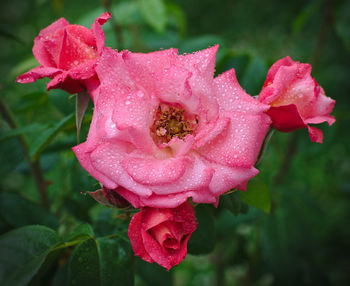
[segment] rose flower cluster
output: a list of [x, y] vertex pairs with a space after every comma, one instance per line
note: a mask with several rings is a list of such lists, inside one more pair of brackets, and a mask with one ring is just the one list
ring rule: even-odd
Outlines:
[[271, 67], [259, 96], [255, 98], [247, 94], [238, 83], [234, 68], [214, 77], [217, 46], [186, 55], [179, 55], [175, 48], [148, 53], [133, 53], [127, 50], [119, 51], [104, 46], [104, 35], [101, 27], [111, 16], [106, 12], [96, 19], [90, 30], [82, 26], [69, 24], [65, 19], [60, 19], [41, 31], [34, 41], [33, 54], [41, 65], [16, 78], [18, 82], [28, 83], [44, 77], [49, 77], [48, 89], [60, 88], [70, 93], [88, 92], [94, 104], [93, 116], [86, 141], [74, 147], [73, 151], [83, 168], [103, 185], [103, 193], [110, 202], [112, 197], [142, 209], [131, 218], [128, 234], [135, 254], [149, 262], [155, 262], [168, 269], [182, 261], [186, 256], [187, 242], [197, 226], [193, 203], [218, 204], [220, 196], [231, 189], [245, 190], [248, 180], [258, 174], [255, 164], [268, 129], [272, 127], [283, 132], [287, 132], [306, 127], [312, 141], [322, 142], [322, 131], [309, 125], [327, 121], [330, 126], [335, 120], [330, 114], [336, 101], [325, 96], [324, 91], [311, 76], [311, 65], [292, 61], [289, 57], [279, 60]]

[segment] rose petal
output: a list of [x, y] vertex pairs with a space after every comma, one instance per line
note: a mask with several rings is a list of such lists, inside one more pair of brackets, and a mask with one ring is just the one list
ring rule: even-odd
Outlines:
[[130, 222], [128, 230], [128, 235], [135, 255], [139, 256], [145, 261], [150, 262], [148, 263], [153, 263], [154, 261], [150, 256], [145, 249], [141, 233], [142, 223], [142, 213], [140, 212], [133, 216]]
[[273, 127], [280, 131], [284, 132], [288, 132], [297, 129], [304, 128], [307, 126], [306, 125], [301, 117], [295, 104], [290, 104], [290, 105], [275, 107], [271, 107], [267, 112], [267, 113], [271, 118], [273, 122]]
[[214, 139], [197, 149], [200, 154], [205, 158], [210, 161], [232, 167], [234, 166], [239, 167], [249, 168], [254, 165], [263, 140], [270, 125], [270, 120], [267, 115], [263, 114], [259, 115], [254, 115], [236, 112], [232, 113], [227, 112], [222, 115], [230, 119], [230, 124], [228, 128]]
[[244, 113], [260, 113], [267, 110], [269, 106], [261, 103], [246, 93], [241, 87], [238, 82], [236, 76], [235, 71], [236, 70], [232, 69], [220, 75], [214, 79], [214, 98], [218, 101], [220, 110], [225, 111], [230, 111], [234, 112], [236, 111]]
[[162, 185], [171, 183], [176, 181], [180, 179], [183, 174], [185, 173], [188, 160], [187, 158], [182, 156], [174, 158], [164, 159], [159, 160], [151, 156], [135, 157], [137, 156], [130, 155], [125, 158], [120, 164], [135, 181], [144, 185]]
[[51, 67], [38, 66], [21, 75], [17, 77], [16, 82], [23, 83], [27, 83], [34, 82], [39, 79], [46, 77], [50, 77], [51, 78], [63, 72], [59, 69]]
[[35, 57], [42, 66], [51, 67], [57, 67], [59, 50], [61, 46], [62, 40], [63, 29], [70, 24], [63, 18], [61, 18], [56, 21], [44, 29], [40, 31], [39, 35], [34, 39], [33, 53]]
[[91, 32], [92, 32], [94, 36], [97, 49], [98, 53], [101, 54], [105, 45], [105, 36], [101, 26], [105, 23], [111, 18], [111, 14], [108, 12], [106, 12], [102, 14], [97, 18], [95, 20], [91, 27]]

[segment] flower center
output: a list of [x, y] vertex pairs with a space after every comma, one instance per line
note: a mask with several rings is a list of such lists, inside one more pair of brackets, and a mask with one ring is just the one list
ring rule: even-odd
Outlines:
[[198, 124], [198, 118], [195, 116], [188, 116], [185, 111], [181, 108], [172, 106], [164, 105], [160, 105], [155, 112], [155, 120], [153, 126], [151, 127], [151, 131], [154, 140], [157, 144], [166, 143], [170, 141], [174, 137], [181, 139], [194, 132]]

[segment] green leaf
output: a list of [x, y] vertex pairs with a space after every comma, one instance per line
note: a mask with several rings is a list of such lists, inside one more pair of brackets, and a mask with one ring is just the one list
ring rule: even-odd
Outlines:
[[64, 118], [54, 126], [44, 131], [30, 147], [30, 155], [34, 160], [38, 158], [39, 154], [51, 143], [58, 134], [59, 132], [63, 130], [70, 124], [74, 117], [74, 113], [72, 113]]
[[31, 57], [24, 60], [13, 67], [10, 72], [10, 76], [11, 78], [15, 78], [16, 77], [39, 65], [39, 64], [35, 57], [31, 56]]
[[245, 71], [242, 81], [242, 86], [246, 89], [247, 93], [252, 94], [250, 95], [255, 95], [259, 93], [262, 87], [266, 77], [267, 71], [268, 69], [266, 64], [263, 59], [259, 58], [253, 58], [248, 65]]
[[69, 261], [69, 276], [71, 285], [99, 285], [103, 286], [116, 285], [121, 285], [126, 286], [133, 285], [134, 281], [133, 264], [133, 254], [130, 248], [130, 245], [124, 241], [116, 238], [102, 238], [94, 239], [90, 238], [79, 244], [74, 250]]
[[271, 200], [270, 193], [266, 185], [262, 179], [261, 176], [257, 176], [252, 179], [248, 182], [247, 190], [244, 192], [242, 192], [242, 201], [249, 205], [253, 206], [262, 210], [266, 212], [267, 213], [269, 213], [271, 208]]
[[118, 4], [112, 6], [112, 13], [116, 23], [121, 26], [123, 27], [127, 27], [131, 25], [132, 24], [139, 24], [143, 22], [143, 17], [141, 17], [139, 6], [137, 2], [129, 1], [131, 2], [124, 2], [116, 3]]
[[51, 286], [60, 286], [69, 285], [69, 282], [68, 263], [67, 263], [57, 270], [54, 276], [52, 281]]
[[167, 12], [169, 16], [169, 25], [172, 25], [172, 19], [175, 25], [178, 29], [179, 34], [183, 37], [184, 37], [186, 33], [187, 25], [186, 18], [184, 12], [178, 5], [168, 2], [167, 1], [166, 6]]
[[155, 30], [160, 33], [164, 32], [166, 27], [167, 21], [166, 9], [163, 0], [138, 0], [138, 2], [140, 9], [141, 13], [145, 19], [148, 24]]
[[26, 199], [18, 194], [14, 193], [6, 192], [2, 192], [0, 195], [0, 217], [10, 225], [14, 227], [19, 227], [32, 224], [39, 224], [47, 226], [56, 229], [58, 226], [58, 220], [56, 216], [48, 210], [42, 206]]
[[10, 139], [17, 136], [29, 133], [36, 132], [43, 130], [46, 127], [43, 125], [38, 123], [34, 123], [32, 124], [14, 129], [7, 130], [0, 133], [0, 142], [6, 140]]
[[60, 239], [55, 231], [43, 226], [27, 226], [8, 232], [0, 237], [0, 285], [5, 286], [17, 286], [26, 285], [32, 278], [39, 269], [48, 254], [54, 247], [60, 243]]
[[68, 241], [81, 240], [94, 237], [94, 232], [91, 225], [86, 223], [85, 224], [81, 224], [76, 227], [65, 239], [65, 241]]
[[292, 28], [293, 34], [297, 35], [298, 34], [303, 30], [311, 17], [312, 16], [320, 12], [320, 8], [321, 8], [324, 1], [322, 0], [317, 0], [310, 2], [306, 2], [305, 6], [295, 18], [292, 23]]
[[140, 277], [146, 284], [147, 285], [157, 286], [161, 286], [165, 285], [169, 286], [173, 285], [172, 278], [172, 272], [170, 271], [166, 271], [166, 269], [162, 267], [155, 263], [150, 263], [146, 262], [139, 258], [137, 258], [136, 265], [136, 269], [137, 273]]
[[214, 217], [212, 211], [213, 206], [207, 205], [197, 205], [195, 209], [196, 213], [196, 216], [198, 224], [197, 228], [190, 238], [188, 244], [188, 253], [197, 255], [202, 254], [207, 254], [211, 252], [214, 248], [216, 235], [215, 236]]
[[334, 18], [335, 22], [335, 30], [336, 32], [343, 42], [344, 45], [349, 52], [350, 50], [350, 19], [349, 15], [350, 7], [350, 2], [348, 1], [344, 1], [343, 5], [339, 6], [339, 7]]
[[76, 97], [76, 118], [77, 138], [78, 145], [80, 141], [80, 134], [81, 124], [84, 117], [84, 115], [88, 106], [90, 98], [89, 94], [86, 92], [80, 92], [82, 93], [78, 93]]
[[10, 40], [14, 41], [23, 45], [27, 44], [26, 43], [14, 33], [11, 31], [2, 27], [0, 27], [0, 36]]
[[222, 195], [220, 198], [220, 207], [223, 207], [228, 209], [229, 210], [236, 216], [241, 213], [247, 213], [248, 211], [248, 206], [244, 203], [242, 201], [241, 195], [242, 191], [234, 191], [231, 193]]

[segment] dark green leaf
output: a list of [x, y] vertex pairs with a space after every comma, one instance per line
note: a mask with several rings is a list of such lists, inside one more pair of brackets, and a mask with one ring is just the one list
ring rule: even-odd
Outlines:
[[0, 237], [0, 285], [5, 286], [17, 286], [26, 285], [36, 273], [44, 261], [49, 252], [57, 245], [60, 243], [60, 239], [54, 230], [48, 228], [43, 226], [27, 226], [8, 232]]
[[247, 213], [248, 209], [248, 206], [244, 203], [242, 201], [241, 195], [242, 191], [234, 191], [231, 193], [222, 195], [220, 198], [220, 207], [223, 207], [228, 209], [229, 210], [236, 216], [241, 213]]
[[54, 276], [52, 281], [51, 286], [62, 286], [69, 285], [69, 271], [68, 273], [69, 268], [68, 267], [68, 263], [67, 263], [57, 270]]
[[0, 133], [0, 142], [6, 140], [10, 139], [16, 136], [25, 134], [33, 132], [37, 132], [42, 130], [46, 127], [43, 125], [38, 123], [34, 123], [32, 124], [14, 129], [7, 130]]
[[320, 12], [319, 11], [324, 1], [322, 0], [318, 0], [314, 1], [306, 2], [305, 6], [297, 16], [292, 23], [292, 29], [294, 34], [298, 34], [299, 32], [305, 28], [305, 26], [312, 15], [313, 15]]
[[262, 87], [266, 77], [267, 71], [267, 66], [265, 62], [260, 58], [253, 58], [248, 65], [245, 71], [242, 81], [242, 86], [246, 89], [247, 93], [252, 94], [250, 95], [255, 95], [259, 93]]
[[88, 106], [90, 98], [89, 94], [85, 92], [81, 92], [76, 95], [76, 119], [77, 137], [77, 141], [79, 145], [80, 139], [80, 134], [81, 124], [84, 117], [84, 115]]
[[19, 44], [25, 45], [25, 42], [20, 38], [12, 32], [9, 30], [2, 28], [0, 28], [0, 36], [16, 42], [21, 43]]
[[39, 65], [38, 62], [35, 57], [31, 56], [31, 57], [26, 59], [19, 63], [14, 65], [10, 72], [10, 76], [11, 78], [15, 78], [16, 77]]
[[269, 191], [266, 185], [260, 176], [257, 176], [249, 181], [248, 184], [246, 192], [242, 192], [242, 201], [249, 205], [253, 206], [262, 210], [268, 213], [270, 212], [271, 204], [270, 192]]
[[6, 192], [2, 192], [0, 195], [0, 217], [4, 220], [10, 225], [14, 227], [19, 227], [32, 224], [38, 224], [45, 225], [52, 228], [56, 229], [58, 226], [58, 220], [56, 216], [44, 207], [26, 199], [18, 194]]
[[215, 236], [214, 217], [212, 211], [213, 206], [207, 205], [197, 205], [195, 209], [196, 213], [196, 216], [198, 224], [196, 231], [192, 235], [189, 240], [188, 245], [188, 253], [197, 255], [210, 253], [214, 249], [215, 243]]
[[131, 2], [124, 2], [116, 3], [118, 4], [112, 6], [112, 13], [115, 20], [117, 24], [123, 27], [126, 27], [132, 24], [138, 23], [142, 23], [143, 19], [141, 16], [139, 6], [137, 2], [129, 1]]
[[141, 13], [149, 25], [159, 33], [163, 33], [165, 30], [167, 22], [166, 11], [166, 9], [163, 0], [138, 0], [138, 2], [140, 9]]
[[99, 286], [119, 285], [128, 286], [133, 284], [134, 275], [133, 270], [133, 254], [130, 248], [130, 245], [124, 241], [116, 238], [104, 238], [92, 239], [92, 238], [84, 241], [75, 248], [69, 262], [69, 274], [71, 285], [101, 285]]
[[172, 272], [170, 271], [166, 271], [166, 269], [162, 267], [155, 263], [149, 263], [137, 258], [136, 265], [136, 269], [137, 273], [140, 277], [147, 285], [154, 286], [161, 286], [165, 285], [169, 286], [173, 285], [172, 280]]
[[187, 26], [186, 19], [185, 15], [183, 11], [180, 7], [173, 3], [167, 2], [166, 5], [167, 12], [169, 15], [169, 25], [171, 24], [171, 20], [172, 20], [176, 23], [174, 23], [178, 29], [178, 31], [181, 36], [185, 36]]
[[94, 232], [91, 225], [86, 223], [85, 224], [81, 224], [76, 227], [65, 239], [65, 241], [70, 241], [84, 239], [90, 238], [94, 237]]
[[63, 130], [73, 119], [74, 117], [74, 113], [72, 113], [64, 118], [54, 126], [44, 131], [30, 147], [30, 155], [33, 159], [37, 159], [39, 155], [44, 149], [47, 146], [52, 142], [59, 132]]
[[335, 29], [338, 35], [341, 39], [343, 41], [344, 45], [349, 52], [350, 50], [350, 19], [349, 15], [350, 9], [350, 2], [348, 1], [344, 1], [343, 5], [340, 6], [337, 10], [335, 17], [334, 16], [335, 22]]

